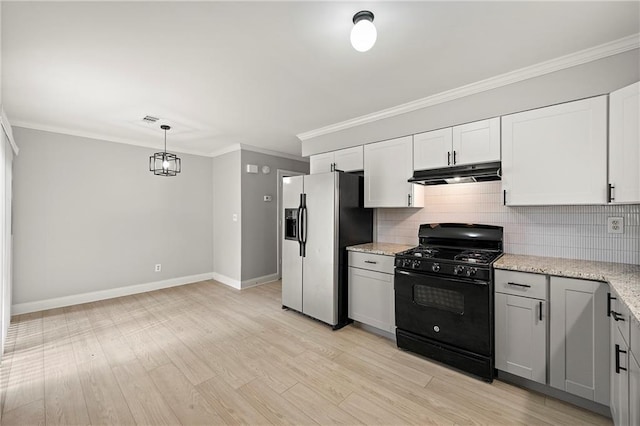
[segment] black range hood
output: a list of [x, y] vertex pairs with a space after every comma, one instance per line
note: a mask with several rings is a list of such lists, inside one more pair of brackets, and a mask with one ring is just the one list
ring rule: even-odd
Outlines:
[[413, 176], [407, 182], [425, 185], [434, 185], [456, 183], [481, 182], [501, 180], [501, 162], [491, 162], [479, 164], [459, 166], [447, 167], [436, 169], [415, 171]]

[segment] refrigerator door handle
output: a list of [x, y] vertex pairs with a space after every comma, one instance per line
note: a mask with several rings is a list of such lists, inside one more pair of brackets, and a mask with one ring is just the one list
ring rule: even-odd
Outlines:
[[299, 206], [297, 210], [296, 233], [296, 238], [299, 245], [300, 251], [300, 256], [302, 256], [302, 238], [301, 234], [302, 230], [301, 218], [302, 214], [302, 206]]
[[302, 235], [302, 256], [306, 258], [306, 253], [307, 231], [307, 209], [306, 204], [303, 208], [302, 213], [303, 221], [302, 226], [303, 230]]

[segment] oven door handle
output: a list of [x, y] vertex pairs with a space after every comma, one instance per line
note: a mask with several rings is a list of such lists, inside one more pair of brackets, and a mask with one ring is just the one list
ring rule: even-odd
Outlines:
[[448, 282], [468, 284], [482, 286], [489, 286], [489, 282], [470, 279], [465, 278], [461, 277], [455, 278], [454, 277], [438, 276], [429, 274], [419, 273], [416, 272], [403, 270], [396, 268], [395, 270], [395, 274], [408, 276], [415, 277], [419, 277], [420, 279], [427, 278], [434, 278]]

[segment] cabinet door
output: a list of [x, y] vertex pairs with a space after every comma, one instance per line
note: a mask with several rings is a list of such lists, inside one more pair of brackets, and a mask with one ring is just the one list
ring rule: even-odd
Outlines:
[[453, 127], [453, 138], [452, 140], [454, 165], [463, 165], [480, 163], [492, 161], [500, 161], [500, 117], [496, 117], [491, 119], [479, 121]]
[[640, 425], [640, 364], [638, 361], [638, 354], [631, 352], [629, 358], [629, 413], [628, 417], [630, 425]]
[[330, 152], [326, 153], [313, 155], [310, 158], [310, 174], [322, 173], [331, 172], [331, 166], [334, 162], [334, 152]]
[[354, 147], [340, 150], [334, 152], [334, 157], [335, 169], [346, 172], [354, 171], [363, 170], [364, 166], [363, 161], [363, 146]]
[[414, 170], [424, 170], [445, 167], [452, 165], [453, 160], [452, 155], [452, 128], [441, 129], [414, 135], [413, 140], [413, 166]]
[[546, 383], [546, 302], [541, 300], [499, 293], [495, 293], [495, 328], [496, 368], [541, 383]]
[[587, 99], [519, 113], [502, 117], [502, 148], [503, 188], [506, 192], [506, 205], [559, 205], [582, 204], [606, 204], [607, 182], [607, 96], [601, 96]]
[[407, 180], [413, 176], [413, 156], [412, 137], [409, 136], [386, 141], [364, 145], [364, 163], [365, 207], [424, 207], [424, 194], [422, 185], [410, 184]]
[[349, 318], [391, 333], [395, 332], [395, 311], [394, 300], [393, 275], [353, 267], [349, 267], [348, 288], [349, 301], [348, 304]]
[[[627, 346], [615, 324], [611, 323], [610, 366], [610, 384], [611, 388], [610, 401], [610, 407], [613, 421], [615, 425], [629, 425], [629, 355]], [[620, 368], [616, 371], [616, 362]], [[619, 351], [616, 350], [616, 344]]]
[[613, 186], [611, 202], [620, 203], [640, 202], [640, 81], [610, 94], [609, 127], [609, 184]]
[[562, 390], [605, 405], [609, 405], [609, 346], [610, 326], [607, 315], [607, 297], [608, 285], [600, 282], [566, 278], [551, 276], [550, 284], [550, 385]]

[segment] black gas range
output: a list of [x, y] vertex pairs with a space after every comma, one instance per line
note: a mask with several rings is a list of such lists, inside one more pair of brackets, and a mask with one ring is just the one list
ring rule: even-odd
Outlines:
[[480, 377], [492, 382], [494, 365], [493, 352], [493, 262], [502, 255], [503, 239], [503, 227], [474, 224], [443, 223], [443, 224], [422, 224], [419, 230], [419, 246], [397, 254], [395, 260], [395, 292], [396, 334], [398, 346], [431, 358]]

